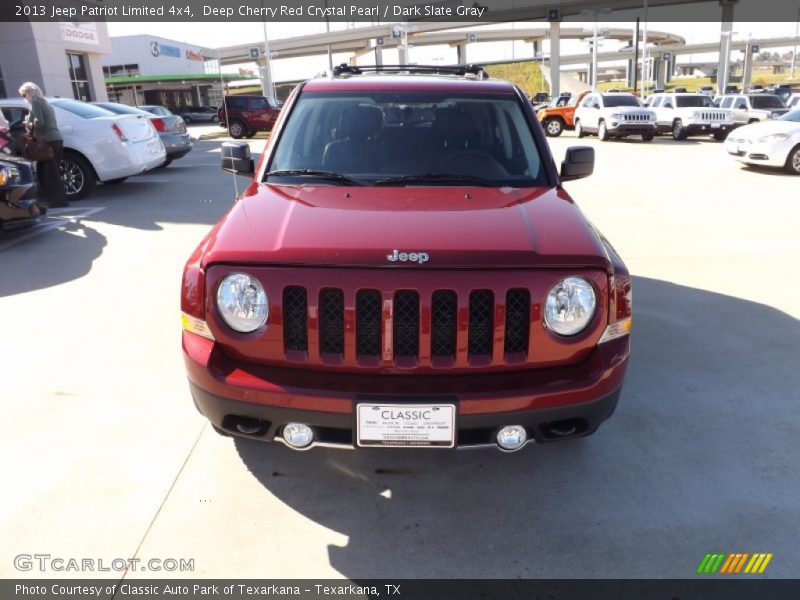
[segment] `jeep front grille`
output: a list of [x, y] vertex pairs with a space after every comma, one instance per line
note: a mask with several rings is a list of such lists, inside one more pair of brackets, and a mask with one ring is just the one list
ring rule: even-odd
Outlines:
[[625, 121], [635, 123], [645, 123], [650, 121], [649, 115], [645, 113], [630, 113], [624, 115]]
[[322, 288], [316, 304], [303, 287], [289, 286], [282, 291], [283, 345], [288, 358], [294, 352], [308, 353], [309, 339], [319, 339], [319, 357], [327, 356], [326, 362], [344, 354], [347, 343], [354, 345], [356, 358], [366, 366], [376, 366], [387, 361], [411, 367], [421, 359], [443, 366], [452, 365], [459, 358], [459, 343], [463, 344], [461, 354], [474, 366], [485, 366], [491, 364], [524, 362], [529, 353], [531, 310], [531, 295], [528, 289], [514, 288], [506, 291], [472, 290], [459, 301], [459, 295], [454, 290], [435, 290], [429, 295], [421, 296], [416, 290], [398, 290], [391, 294], [371, 289], [360, 289], [355, 295], [354, 318], [348, 324], [344, 290], [336, 288]]
[[709, 122], [724, 122], [728, 120], [728, 114], [724, 112], [720, 111], [702, 111], [698, 114], [699, 120]]

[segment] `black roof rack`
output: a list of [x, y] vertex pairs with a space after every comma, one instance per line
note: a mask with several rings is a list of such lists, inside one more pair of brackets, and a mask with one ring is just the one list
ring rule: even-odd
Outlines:
[[470, 76], [480, 79], [489, 79], [488, 75], [482, 66], [470, 64], [470, 65], [447, 66], [431, 65], [379, 65], [355, 66], [343, 63], [333, 67], [333, 77], [360, 75], [366, 72], [385, 73], [412, 73], [452, 75], [459, 76]]

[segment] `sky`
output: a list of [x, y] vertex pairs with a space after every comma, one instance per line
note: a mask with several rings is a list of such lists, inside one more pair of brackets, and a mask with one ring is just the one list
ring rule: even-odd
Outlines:
[[[161, 23], [157, 22], [133, 23], [108, 22], [110, 36], [148, 34], [210, 48], [214, 48], [251, 42], [258, 43], [263, 41], [263, 23], [239, 22], [213, 23]], [[521, 42], [473, 43], [468, 49], [467, 61], [472, 62], [487, 62], [532, 57], [532, 46]], [[327, 56], [272, 60], [272, 75], [276, 82], [315, 76], [327, 69]], [[675, 33], [685, 38], [688, 43], [719, 41], [720, 24], [705, 22], [691, 23], [658, 22], [652, 21], [647, 25], [651, 29]], [[734, 23], [734, 39], [745, 39], [749, 37], [770, 37], [794, 35], [797, 23], [759, 23]], [[268, 39], [276, 39], [325, 32], [325, 22], [271, 23], [267, 24]], [[455, 49], [446, 46], [412, 47], [410, 61], [425, 64], [453, 64], [456, 60]], [[569, 54], [588, 52], [585, 42], [565, 40], [562, 44], [562, 53]], [[481, 26], [493, 29], [532, 26], [545, 26], [543, 22], [497, 23]], [[397, 61], [395, 51], [384, 50], [384, 64], [390, 64]], [[587, 28], [587, 37], [593, 24], [568, 21], [563, 26]], [[623, 44], [608, 40], [600, 49], [612, 51]], [[633, 23], [629, 21], [604, 24], [610, 27], [633, 27]], [[252, 63], [222, 69], [234, 73], [239, 66], [252, 69], [257, 67]], [[334, 55], [334, 63], [348, 61], [349, 54]], [[714, 55], [694, 55], [692, 60], [714, 60]], [[348, 25], [344, 23], [331, 23], [331, 29], [342, 29]]]

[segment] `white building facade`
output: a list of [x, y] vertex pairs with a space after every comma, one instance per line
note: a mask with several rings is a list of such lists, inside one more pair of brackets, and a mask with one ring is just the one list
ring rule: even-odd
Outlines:
[[103, 57], [112, 50], [106, 23], [0, 22], [0, 97], [16, 97], [21, 84], [30, 80], [40, 86], [46, 95], [63, 97], [89, 101], [106, 101], [107, 97], [102, 66]]

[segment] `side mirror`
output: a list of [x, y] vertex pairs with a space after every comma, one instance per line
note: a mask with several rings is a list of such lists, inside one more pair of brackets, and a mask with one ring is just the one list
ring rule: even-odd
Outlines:
[[587, 146], [574, 146], [567, 149], [564, 161], [562, 161], [560, 174], [562, 181], [566, 181], [578, 179], [586, 177], [592, 174], [594, 166], [595, 156], [594, 148]]
[[673, 108], [673, 106], [671, 102], [668, 102], [664, 104], [664, 108]]
[[599, 103], [594, 103], [593, 105], [592, 103], [592, 108], [595, 109], [600, 109], [600, 107]]
[[221, 166], [224, 171], [243, 176], [253, 176], [255, 169], [255, 165], [253, 160], [250, 155], [249, 145], [245, 142], [224, 142], [221, 147]]

